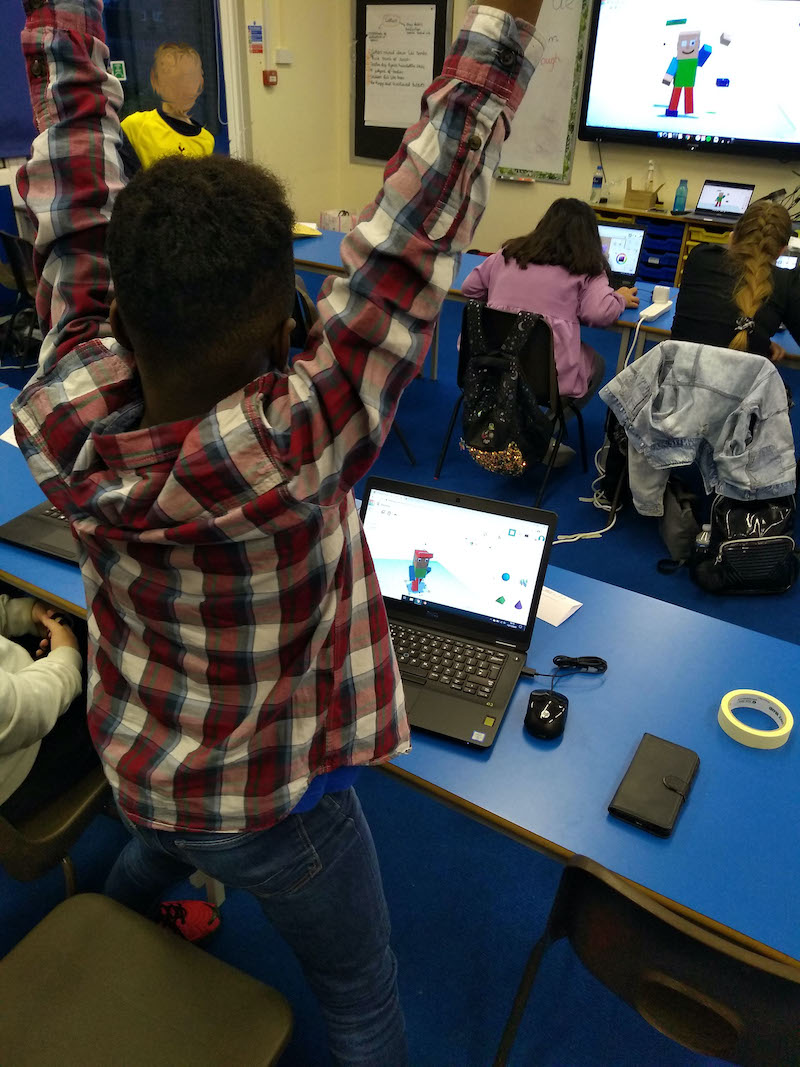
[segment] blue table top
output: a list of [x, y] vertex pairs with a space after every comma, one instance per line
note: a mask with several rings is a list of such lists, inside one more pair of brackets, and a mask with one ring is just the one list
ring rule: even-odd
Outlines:
[[[796, 887], [800, 882], [800, 850], [797, 840], [800, 794], [800, 727], [781, 750], [763, 751], [743, 747], [723, 733], [716, 718], [721, 696], [735, 688], [754, 688], [773, 694], [798, 711], [796, 695], [800, 690], [800, 647], [551, 566], [546, 583], [585, 605], [559, 628], [537, 621], [527, 664], [543, 672], [550, 671], [553, 655], [599, 655], [608, 661], [607, 675], [574, 675], [555, 684], [570, 700], [566, 730], [560, 741], [548, 742], [532, 738], [522, 728], [529, 692], [548, 680], [522, 678], [492, 750], [474, 750], [415, 731], [411, 753], [396, 760], [397, 766], [493, 815], [574, 853], [584, 854], [649, 889], [789, 955], [800, 958], [800, 924], [797, 920]], [[672, 837], [663, 840], [607, 815], [607, 806], [645, 731], [696, 750], [701, 767]], [[742, 621], [755, 605], [742, 601]]]

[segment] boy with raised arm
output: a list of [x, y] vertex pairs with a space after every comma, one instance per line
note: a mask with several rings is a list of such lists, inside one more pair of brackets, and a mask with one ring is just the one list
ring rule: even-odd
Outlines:
[[37, 224], [38, 308], [45, 334], [39, 371], [14, 404], [18, 441], [43, 491], [69, 515], [81, 548], [90, 637], [89, 724], [121, 813], [134, 835], [110, 874], [107, 892], [143, 912], [196, 865], [230, 886], [248, 888], [298, 956], [325, 1014], [335, 1063], [391, 1066], [407, 1060], [386, 907], [371, 838], [351, 785], [357, 767], [386, 761], [408, 749], [408, 725], [384, 607], [351, 490], [379, 454], [401, 395], [424, 361], [437, 315], [484, 208], [502, 144], [542, 47], [532, 35], [541, 0], [512, 0], [470, 9], [443, 71], [424, 95], [422, 116], [386, 168], [384, 186], [341, 246], [347, 276], [325, 281], [306, 350], [286, 369], [293, 291], [292, 214], [280, 184], [258, 167], [232, 159], [164, 159], [123, 186], [118, 159], [120, 84], [107, 71], [99, 0], [28, 0], [23, 42], [39, 130], [19, 187]]

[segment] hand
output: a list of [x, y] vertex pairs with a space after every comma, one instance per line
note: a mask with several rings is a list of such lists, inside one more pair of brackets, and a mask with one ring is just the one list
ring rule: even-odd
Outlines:
[[668, 86], [672, 84], [672, 76], [666, 75], [662, 78], [662, 84]]
[[618, 294], [623, 296], [626, 308], [636, 308], [640, 305], [636, 287], [620, 287], [617, 291]]
[[781, 345], [774, 341], [770, 341], [769, 359], [774, 363], [782, 361], [787, 354], [785, 349]]
[[521, 19], [535, 26], [538, 20], [543, 0], [491, 0], [490, 6], [505, 11], [515, 18]]
[[63, 620], [63, 616], [57, 615], [55, 608], [38, 602], [33, 609], [44, 608], [44, 614], [39, 610], [40, 617], [35, 620], [46, 630], [46, 635], [41, 642], [36, 654], [37, 659], [43, 657], [51, 650], [61, 647], [70, 647], [78, 651], [78, 642], [72, 630]]

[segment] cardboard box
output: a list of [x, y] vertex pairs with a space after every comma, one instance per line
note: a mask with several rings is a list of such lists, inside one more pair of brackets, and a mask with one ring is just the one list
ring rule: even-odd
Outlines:
[[626, 191], [623, 204], [625, 208], [640, 211], [648, 211], [654, 209], [657, 203], [657, 194], [663, 186], [663, 182], [655, 191], [639, 190], [632, 189], [632, 179], [629, 177], [626, 184]]

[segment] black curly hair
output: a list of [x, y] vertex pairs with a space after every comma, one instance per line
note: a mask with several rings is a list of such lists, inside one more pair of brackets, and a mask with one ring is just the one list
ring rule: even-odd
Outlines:
[[108, 228], [107, 249], [119, 312], [138, 359], [175, 361], [168, 373], [190, 363], [195, 370], [230, 358], [237, 351], [260, 344], [290, 316], [294, 299], [293, 216], [283, 185], [274, 175], [254, 164], [222, 156], [191, 159], [170, 156], [139, 172], [117, 198]]

